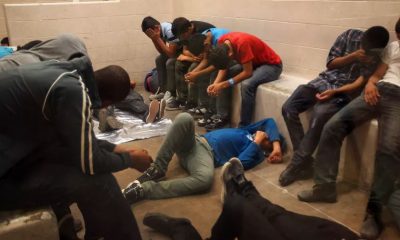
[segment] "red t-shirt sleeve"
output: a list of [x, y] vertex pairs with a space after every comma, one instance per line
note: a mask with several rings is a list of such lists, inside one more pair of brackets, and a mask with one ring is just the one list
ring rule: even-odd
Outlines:
[[245, 42], [239, 46], [237, 53], [238, 54], [237, 61], [241, 64], [247, 63], [253, 60], [254, 58], [254, 54], [252, 49], [249, 43]]

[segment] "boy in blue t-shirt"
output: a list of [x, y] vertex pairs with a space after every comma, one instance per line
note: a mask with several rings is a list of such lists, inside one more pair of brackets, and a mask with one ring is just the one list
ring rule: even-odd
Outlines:
[[[275, 122], [272, 118], [268, 118], [243, 128], [233, 129], [223, 129], [214, 131], [201, 136], [195, 133], [194, 119], [189, 113], [180, 113], [176, 118], [165, 138], [163, 143], [160, 148], [155, 161], [150, 168], [145, 171], [139, 178], [130, 184], [123, 191], [124, 195], [131, 204], [144, 199], [160, 199], [169, 198], [193, 194], [206, 191], [210, 188], [213, 182], [214, 168], [222, 165], [228, 161], [233, 157], [238, 157], [242, 163], [245, 169], [250, 169], [263, 161], [268, 153], [267, 161], [274, 163], [279, 163], [282, 159], [282, 148], [284, 151], [284, 139], [279, 133], [278, 129]], [[165, 178], [169, 163], [175, 153], [177, 155], [181, 165], [189, 174], [189, 176], [181, 178], [164, 181], [159, 181]]]

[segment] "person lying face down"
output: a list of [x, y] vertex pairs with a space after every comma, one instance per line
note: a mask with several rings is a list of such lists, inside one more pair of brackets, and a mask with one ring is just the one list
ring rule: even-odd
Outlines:
[[[134, 203], [144, 199], [158, 199], [169, 198], [205, 192], [210, 188], [213, 182], [214, 168], [222, 165], [233, 157], [238, 157], [246, 170], [254, 167], [264, 161], [266, 152], [268, 153], [268, 162], [280, 162], [282, 158], [282, 149], [285, 149], [284, 139], [279, 133], [275, 121], [271, 118], [265, 119], [246, 127], [236, 129], [234, 128], [222, 129], [211, 132], [201, 136], [195, 133], [194, 120], [190, 114], [186, 113], [181, 113], [175, 119], [174, 123], [169, 130], [157, 154], [154, 164], [148, 169], [136, 180], [128, 185], [123, 191], [124, 195], [130, 203]], [[174, 154], [177, 155], [181, 166], [190, 174], [187, 177], [163, 181], [169, 164]]]

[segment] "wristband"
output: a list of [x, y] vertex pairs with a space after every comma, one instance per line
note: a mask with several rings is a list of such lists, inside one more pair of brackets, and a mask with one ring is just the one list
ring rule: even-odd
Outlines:
[[230, 78], [228, 81], [228, 82], [231, 87], [233, 87], [235, 83], [233, 79], [234, 78]]

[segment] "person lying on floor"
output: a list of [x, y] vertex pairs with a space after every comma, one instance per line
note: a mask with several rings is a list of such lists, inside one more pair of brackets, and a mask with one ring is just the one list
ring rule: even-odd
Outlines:
[[134, 116], [140, 119], [146, 123], [153, 123], [163, 119], [166, 105], [166, 99], [161, 99], [160, 101], [156, 100], [152, 100], [149, 105], [145, 103], [143, 97], [135, 90], [136, 82], [132, 80], [131, 83], [131, 89], [129, 93], [125, 99], [111, 106], [95, 111], [95, 116], [99, 121], [99, 130], [102, 132], [106, 132], [115, 130], [123, 128], [123, 124], [116, 119], [114, 112], [114, 108], [124, 111], [128, 112]]
[[[160, 148], [155, 161], [140, 177], [128, 185], [122, 192], [131, 204], [144, 199], [158, 199], [169, 198], [193, 194], [206, 191], [212, 186], [214, 171], [214, 167], [222, 166], [226, 162], [233, 157], [238, 157], [243, 164], [245, 169], [250, 169], [263, 161], [266, 154], [268, 162], [277, 163], [282, 161], [282, 152], [285, 148], [284, 139], [279, 133], [275, 122], [272, 118], [268, 118], [243, 128], [233, 129], [223, 129], [210, 132], [204, 135], [196, 135], [195, 130], [194, 119], [189, 113], [181, 113], [176, 118], [165, 138], [163, 143]], [[164, 181], [160, 181], [165, 178], [165, 173], [174, 154], [177, 154], [179, 160], [182, 167], [189, 172], [189, 176], [182, 178]]]
[[[222, 212], [212, 228], [210, 240], [232, 240], [236, 239], [243, 240], [355, 240], [359, 238], [356, 234], [344, 226], [332, 221], [318, 217], [302, 215], [292, 212], [272, 203], [261, 195], [252, 183], [245, 178], [244, 169], [239, 159], [233, 158], [224, 165], [222, 173], [223, 189], [222, 195], [223, 207]], [[147, 213], [143, 220], [144, 225], [148, 226], [168, 236], [174, 240], [202, 240], [201, 236], [192, 225], [189, 219], [183, 218], [175, 218], [159, 213]]]

